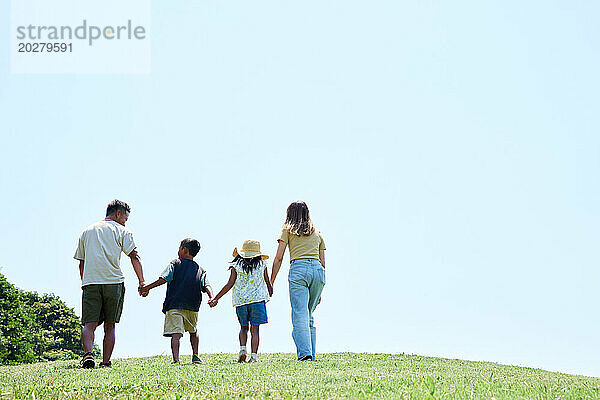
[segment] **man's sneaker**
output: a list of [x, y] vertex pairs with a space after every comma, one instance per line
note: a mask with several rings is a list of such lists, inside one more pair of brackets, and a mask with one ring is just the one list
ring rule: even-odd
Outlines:
[[251, 357], [248, 361], [248, 363], [255, 363], [258, 361], [256, 360], [258, 359], [254, 358]]
[[245, 350], [240, 350], [238, 358], [238, 363], [242, 363], [245, 362], [247, 355], [247, 351]]
[[195, 364], [202, 364], [203, 362], [199, 356], [197, 355], [193, 355], [192, 358], [192, 363]]
[[91, 369], [95, 367], [95, 363], [94, 359], [93, 354], [92, 352], [86, 352], [80, 362], [82, 368]]
[[307, 356], [302, 357], [297, 360], [299, 361], [312, 361], [312, 357], [311, 355], [307, 355]]

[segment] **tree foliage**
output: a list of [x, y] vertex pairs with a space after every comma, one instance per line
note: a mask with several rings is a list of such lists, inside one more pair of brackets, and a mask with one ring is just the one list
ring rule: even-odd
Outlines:
[[81, 327], [79, 319], [72, 308], [69, 308], [58, 296], [51, 294], [38, 295], [36, 292], [23, 292], [25, 301], [32, 311], [39, 329], [36, 334], [36, 354], [39, 358], [50, 360], [75, 358], [83, 354], [80, 337]]
[[0, 273], [0, 364], [15, 364], [46, 360], [69, 359], [76, 358], [83, 354], [80, 338], [80, 325], [79, 320], [73, 309], [68, 307], [58, 296], [51, 294], [40, 295], [35, 292], [26, 292], [18, 289], [6, 280], [4, 276]]
[[36, 324], [32, 314], [31, 310], [23, 301], [21, 292], [6, 280], [7, 279], [0, 273], [0, 363], [7, 364], [15, 364], [32, 362], [36, 360], [35, 351], [34, 338], [33, 333], [36, 329]]

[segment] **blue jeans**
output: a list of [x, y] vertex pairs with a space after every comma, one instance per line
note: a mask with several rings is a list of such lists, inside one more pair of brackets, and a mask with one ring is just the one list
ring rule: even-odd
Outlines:
[[311, 355], [314, 361], [316, 354], [316, 330], [314, 323], [313, 313], [319, 301], [325, 282], [325, 271], [319, 260], [313, 259], [298, 259], [291, 262], [288, 278], [289, 284], [290, 299], [292, 311], [291, 315], [293, 328], [292, 337], [295, 343], [297, 350], [297, 357], [300, 358]]

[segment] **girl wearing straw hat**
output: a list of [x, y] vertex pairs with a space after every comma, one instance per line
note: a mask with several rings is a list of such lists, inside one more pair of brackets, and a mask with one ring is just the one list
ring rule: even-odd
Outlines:
[[290, 268], [288, 277], [293, 329], [292, 336], [297, 348], [297, 357], [299, 361], [315, 360], [316, 354], [316, 329], [314, 325], [313, 313], [320, 301], [322, 291], [325, 284], [325, 244], [321, 233], [313, 227], [306, 202], [292, 202], [287, 209], [286, 219], [278, 240], [279, 244], [272, 268], [271, 284], [273, 284], [281, 266], [286, 247], [289, 246], [290, 258]]
[[253, 240], [246, 240], [238, 252], [237, 246], [233, 251], [233, 259], [230, 264], [230, 276], [229, 280], [215, 297], [209, 301], [210, 307], [215, 307], [221, 297], [233, 288], [232, 300], [241, 328], [239, 334], [240, 350], [237, 362], [245, 362], [247, 355], [246, 345], [249, 329], [251, 333], [251, 356], [248, 362], [256, 362], [259, 343], [259, 326], [268, 322], [266, 304], [273, 292], [264, 260], [270, 257], [261, 253], [259, 241]]

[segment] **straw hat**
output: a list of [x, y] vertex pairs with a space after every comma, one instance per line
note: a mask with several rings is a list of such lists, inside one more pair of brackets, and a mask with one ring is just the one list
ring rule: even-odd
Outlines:
[[232, 253], [234, 258], [239, 255], [244, 258], [252, 258], [260, 256], [262, 260], [266, 260], [270, 257], [261, 253], [260, 246], [260, 242], [255, 240], [245, 240], [241, 248], [238, 253], [237, 246]]

